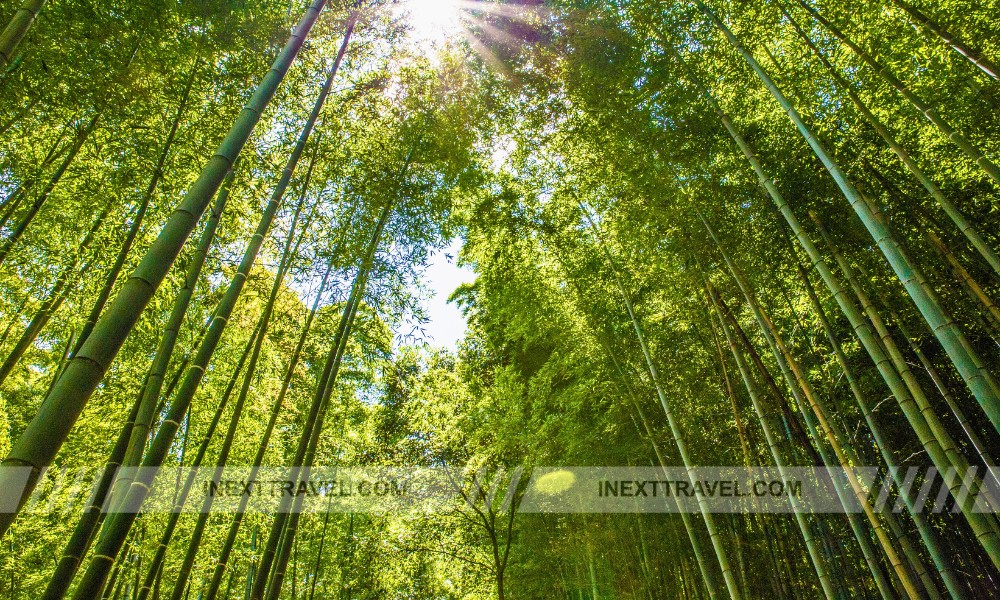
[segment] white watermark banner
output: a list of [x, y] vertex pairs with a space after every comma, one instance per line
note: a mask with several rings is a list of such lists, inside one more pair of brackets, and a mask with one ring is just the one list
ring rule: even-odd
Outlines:
[[[85, 510], [138, 513], [205, 512], [231, 513], [320, 512], [383, 513], [405, 511], [443, 512], [469, 504], [525, 513], [665, 513], [686, 512], [747, 513], [859, 513], [865, 510], [939, 512], [945, 511], [1000, 512], [1000, 473], [983, 469], [941, 473], [932, 467], [890, 470], [874, 467], [841, 468], [771, 467], [547, 467], [503, 469], [426, 467], [202, 467], [184, 467], [97, 469], [47, 469], [21, 510], [46, 514]], [[15, 512], [31, 472], [25, 467], [0, 467], [16, 470], [22, 485], [0, 490], [0, 512]]]

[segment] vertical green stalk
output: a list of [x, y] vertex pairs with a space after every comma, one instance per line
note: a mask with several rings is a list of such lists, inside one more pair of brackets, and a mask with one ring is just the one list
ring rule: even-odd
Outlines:
[[[657, 442], [651, 425], [633, 388], [628, 382], [624, 369], [609, 345], [601, 341], [600, 337], [595, 334], [597, 340], [614, 366], [625, 389], [628, 396], [631, 400], [641, 423], [652, 446], [658, 462], [662, 469], [666, 469], [669, 465], [661, 448]], [[688, 512], [680, 509], [674, 497], [674, 501], [686, 532], [707, 592], [711, 600], [715, 600], [719, 596], [717, 580], [709, 565], [703, 546]], [[582, 304], [584, 297], [582, 290], [578, 282], [568, 275], [568, 270], [565, 264], [557, 254], [557, 259], [567, 272], [567, 278], [576, 290], [578, 300]], [[591, 313], [581, 306], [581, 310], [589, 320]], [[592, 331], [597, 331], [597, 327], [592, 327]], [[743, 434], [741, 429], [741, 441]]]
[[[363, 298], [368, 280], [383, 233], [394, 208], [392, 200], [386, 202], [363, 254], [359, 268], [351, 287], [337, 330], [330, 347], [305, 420], [288, 479], [297, 480], [301, 471], [310, 467], [319, 439], [328, 404], [351, 333], [357, 309]], [[274, 520], [255, 576], [253, 580], [249, 597], [253, 600], [260, 600], [274, 588], [271, 581], [271, 573], [280, 570], [274, 562], [288, 522], [297, 520], [298, 514], [293, 514], [292, 499], [283, 495]], [[397, 177], [401, 187], [404, 183], [419, 141], [410, 148]], [[280, 591], [280, 580], [276, 588]], [[296, 499], [301, 502], [301, 496]]]
[[915, 337], [909, 332], [901, 318], [892, 311], [890, 315], [927, 373], [943, 398], [982, 462], [988, 467], [995, 468], [994, 461], [975, 429], [951, 393], [943, 379], [917, 342]]
[[[355, 279], [322, 373], [297, 448], [290, 479], [297, 480], [301, 472], [312, 466], [319, 441], [325, 416], [352, 330], [357, 311], [362, 301], [378, 247], [394, 206], [390, 200], [384, 207], [368, 245], [361, 265]], [[282, 495], [282, 501], [271, 530], [260, 569], [251, 594], [252, 600], [277, 598], [280, 593], [284, 571], [288, 556], [287, 551], [278, 555], [278, 543], [289, 544], [294, 542], [303, 496], [298, 496], [294, 499]], [[402, 184], [413, 157], [415, 146], [407, 156], [399, 176]]]
[[[323, 298], [338, 252], [334, 250], [329, 260], [311, 309], [303, 325], [296, 345], [285, 371], [280, 390], [273, 402], [268, 421], [258, 446], [248, 479], [254, 480], [263, 461], [278, 417], [288, 391], [308, 335]], [[203, 600], [215, 600], [225, 572], [229, 565], [229, 558], [245, 515], [245, 510], [249, 502], [250, 497], [245, 495], [240, 498], [240, 502], [229, 528], [225, 541], [217, 557], [212, 579]]]
[[[837, 302], [850, 324], [852, 329], [873, 361], [928, 455], [943, 476], [950, 489], [954, 490], [960, 483], [951, 461], [938, 442], [902, 380], [867, 322], [845, 289], [833, 274], [818, 249], [806, 233], [789, 205], [766, 172], [753, 150], [719, 106], [709, 91], [697, 78], [691, 70], [686, 69], [693, 82], [701, 89], [705, 99], [715, 111], [729, 134], [752, 167], [762, 187], [766, 190]], [[970, 510], [963, 510], [963, 514], [975, 531], [981, 543], [996, 548], [989, 552], [992, 560], [1000, 562], [1000, 546], [995, 546], [991, 534], [993, 526], [986, 515], [978, 514]], [[953, 595], [957, 593], [948, 586]], [[681, 61], [680, 54], [674, 53]], [[967, 504], [962, 508], [971, 508]]]
[[993, 321], [995, 326], [1000, 327], [1000, 310], [979, 284], [963, 266], [940, 238], [932, 231], [928, 231], [927, 235], [935, 247], [945, 258], [954, 272], [957, 279], [965, 285], [976, 299], [985, 307]]
[[920, 510], [915, 509], [910, 493], [903, 484], [898, 462], [893, 455], [885, 433], [874, 417], [874, 407], [862, 391], [839, 341], [810, 280], [801, 265], [797, 265], [797, 270], [820, 322], [858, 405], [893, 479], [900, 491], [900, 494], [924, 544], [930, 554], [936, 568], [953, 600], [963, 600], [969, 596], [965, 587], [957, 578], [954, 567], [942, 546], [937, 533], [933, 530]]
[[[308, 591], [305, 595], [305, 600], [313, 600], [315, 595], [316, 587], [321, 570], [324, 553], [329, 520], [331, 512], [329, 504], [324, 515], [320, 538], [312, 571]], [[332, 502], [334, 497], [331, 493], [329, 502]]]
[[[67, 367], [39, 411], [13, 446], [2, 467], [27, 467], [30, 471], [29, 481], [24, 485], [18, 511], [36, 486], [40, 472], [51, 463], [89, 399], [174, 262], [177, 256], [249, 138], [303, 44], [327, 0], [313, 0], [292, 35], [214, 155], [190, 188], [176, 211], [170, 216], [156, 240], [106, 312], [99, 320], [87, 341]], [[19, 486], [19, 471], [0, 468], [0, 488], [9, 489]], [[0, 536], [8, 530], [17, 513], [0, 514]]]
[[[745, 466], [750, 467], [752, 464], [746, 429], [742, 419], [737, 401], [725, 362], [721, 344], [715, 326], [714, 319], [710, 318], [709, 325], [711, 332], [713, 344], [718, 362], [722, 375], [726, 394], [731, 403], [743, 454]], [[709, 306], [712, 305], [709, 297]]]
[[[929, 105], [900, 80], [885, 66], [880, 63], [870, 54], [853, 41], [840, 29], [803, 0], [796, 0], [799, 4], [836, 37], [853, 51], [858, 57], [907, 100], [937, 128], [943, 137], [954, 143], [994, 181], [1000, 185], [1000, 169], [991, 161], [960, 132], [943, 119], [934, 108]], [[717, 20], [713, 13], [712, 19]], [[727, 36], [732, 36], [731, 31]]]
[[[159, 342], [145, 382], [140, 392], [141, 401], [139, 411], [132, 425], [127, 449], [122, 461], [123, 466], [132, 467], [140, 464], [155, 417], [159, 413], [160, 398], [165, 376], [178, 340], [178, 336], [217, 230], [222, 214], [229, 199], [235, 177], [235, 164], [225, 178], [201, 235], [193, 256], [188, 265], [183, 285], [176, 297]], [[132, 471], [124, 471], [115, 487], [116, 496], [125, 493], [131, 480]], [[112, 498], [111, 506], [116, 505], [120, 498]]]
[[922, 274], [907, 258], [886, 227], [873, 212], [826, 149], [766, 72], [732, 32], [702, 0], [694, 0], [697, 4], [752, 68], [795, 125], [836, 182], [853, 208], [880, 248], [900, 280], [996, 429], [1000, 432], [1000, 393], [990, 373], [981, 367], [981, 362], [970, 347], [964, 341], [964, 336], [953, 321], [942, 308], [936, 296], [921, 284]]
[[[829, 409], [814, 390], [797, 361], [788, 349], [773, 322], [758, 301], [743, 273], [733, 261], [707, 222], [701, 217], [706, 229], [718, 248], [748, 303], [793, 395], [800, 407], [807, 425], [810, 429], [825, 465], [832, 467], [835, 463], [827, 456], [816, 427], [816, 423], [834, 451], [839, 465], [843, 468], [851, 488], [862, 508], [884, 552], [908, 596], [915, 599], [921, 595], [868, 500], [869, 492], [856, 477], [850, 465], [861, 464], [853, 449], [846, 449], [839, 441], [846, 438], [835, 421], [828, 419]], [[884, 597], [891, 598], [892, 594], [882, 574], [869, 543], [867, 531], [856, 520], [856, 516], [848, 510], [848, 519], [869, 565], [870, 570]], [[846, 509], [850, 506], [847, 502], [841, 482], [835, 478], [833, 484]], [[807, 404], [816, 418], [814, 420], [804, 408]], [[918, 562], [915, 566], [918, 574], [922, 573], [922, 564]], [[934, 590], [932, 582], [927, 591]], [[885, 514], [885, 518], [892, 518], [892, 514]]]
[[[332, 68], [330, 73], [269, 200], [261, 216], [255, 232], [246, 248], [238, 269], [216, 309], [207, 334], [200, 347], [196, 358], [185, 377], [177, 396], [173, 401], [142, 463], [143, 467], [158, 467], [168, 453], [181, 418], [191, 403], [225, 330], [264, 240], [268, 233], [282, 201], [296, 166], [331, 88], [336, 69]], [[84, 576], [84, 580], [74, 597], [84, 600], [87, 593], [103, 587], [111, 557], [117, 554], [135, 518], [134, 513], [116, 513], [107, 525], [108, 535], [98, 544], [98, 552]], [[132, 506], [139, 506], [148, 493], [150, 470], [145, 470], [131, 483], [123, 501]]]
[[887, 326], [858, 280], [855, 271], [838, 249], [815, 212], [810, 211], [810, 215], [816, 225], [818, 230], [866, 315], [878, 334], [882, 347], [886, 351], [896, 370], [900, 375], [939, 443], [956, 466], [965, 460], [958, 453], [957, 446], [941, 424], [932, 408], [922, 387], [900, 351]]
[[[158, 584], [157, 578], [162, 571], [166, 553], [189, 494], [195, 482], [198, 468], [202, 465], [219, 423], [223, 415], [254, 344], [259, 335], [259, 321], [246, 343], [235, 368], [228, 381], [226, 387], [199, 445], [194, 459], [189, 466], [183, 485], [176, 489], [171, 512], [158, 544], [143, 584], [138, 590], [138, 599], [145, 600], [153, 585]], [[190, 425], [190, 413], [185, 413], [188, 417], [188, 428]], [[188, 431], [185, 435], [185, 446], [189, 435]], [[73, 597], [80, 597], [79, 592]], [[178, 480], [181, 475], [178, 470]], [[86, 580], [79, 585], [85, 585]]]
[[[689, 478], [692, 483], [694, 479], [693, 466], [683, 435], [670, 407], [661, 381], [642, 328], [610, 251], [601, 238], [597, 227], [584, 207], [581, 207], [609, 263], [616, 285], [625, 305], [638, 340], [651, 379], [656, 389], [659, 402], [665, 414]], [[700, 509], [710, 536], [730, 597], [734, 600], [740, 600], [742, 596], [734, 573], [729, 563], [727, 550], [716, 525], [714, 515], [708, 510], [703, 497], [699, 496], [698, 500]]]
[[834, 67], [785, 8], [783, 4], [778, 4], [782, 12], [803, 40], [824, 65], [827, 71], [847, 93], [855, 106], [862, 115], [872, 126], [883, 140], [897, 156], [911, 174], [919, 181], [975, 249], [993, 269], [996, 274], [1000, 276], [1000, 258], [956, 205], [948, 199], [937, 185], [921, 168], [883, 123], [876, 117], [862, 100], [852, 86]]
[[[217, 482], [222, 473], [222, 469], [227, 463], [243, 414], [243, 410], [249, 395], [251, 385], [255, 377], [263, 345], [269, 329], [275, 303], [293, 259], [297, 254], [299, 246], [311, 223], [313, 212], [311, 211], [300, 233], [296, 235], [300, 213], [306, 197], [309, 180], [308, 174], [303, 183], [302, 191], [294, 213], [276, 274], [263, 311], [258, 321], [258, 333], [253, 346], [227, 432], [215, 460], [216, 473], [212, 480]], [[193, 568], [215, 497], [213, 494], [205, 494], [195, 527], [189, 535], [187, 552], [175, 578], [171, 600], [179, 600]], [[315, 159], [314, 152], [309, 170], [310, 176]]]
[[[706, 553], [699, 538], [694, 524], [689, 513], [678, 506], [678, 511], [687, 534], [706, 588], [711, 599], [718, 598], [717, 583], [705, 557]], [[644, 411], [636, 398], [632, 397], [633, 403], [645, 430], [661, 468], [665, 470], [669, 466], [659, 445], [655, 440], [654, 432], [649, 424]], [[676, 505], [676, 496], [674, 500]]]
[[[783, 392], [779, 387], [751, 341], [741, 327], [734, 327], [734, 333], [750, 357], [751, 362], [764, 381], [767, 388], [780, 409], [789, 444], [794, 455], [800, 449], [805, 451], [813, 465], [824, 465], [825, 462], [812, 444], [805, 431], [801, 427]], [[735, 322], [735, 317], [720, 296], [719, 301], [721, 309]], [[802, 448], [796, 448], [793, 443], [797, 441]]]
[[969, 463], [959, 451], [957, 445], [937, 416], [918, 381], [899, 350], [887, 327], [858, 281], [852, 268], [840, 253], [815, 213], [809, 212], [839, 266], [879, 336], [882, 344], [896, 370], [908, 389], [911, 399], [919, 410], [928, 431], [936, 440], [939, 448], [943, 451], [958, 477], [951, 481], [945, 476], [946, 483], [960, 505], [962, 510], [980, 541], [993, 561], [1000, 567], [1000, 532], [991, 516], [976, 512], [968, 498], [961, 495], [960, 491], [969, 468]]
[[[123, 464], [134, 423], [140, 411], [141, 392], [136, 397], [124, 426], [120, 429], [118, 438], [106, 462], [100, 479], [84, 509], [84, 513], [77, 522], [72, 535], [64, 549], [43, 596], [43, 600], [57, 600], [64, 597], [93, 539], [94, 532], [101, 524], [109, 507], [114, 505], [107, 500], [109, 494], [120, 475], [119, 469]], [[169, 396], [187, 362], [186, 358], [180, 366], [167, 392]], [[186, 450], [188, 437], [186, 433], [180, 456], [182, 465]], [[190, 420], [190, 412], [185, 416]]]
[[[773, 459], [778, 468], [782, 479], [786, 478], [784, 473], [785, 461], [778, 446], [778, 439], [774, 434], [763, 410], [760, 390], [751, 376], [745, 359], [737, 347], [736, 343], [719, 305], [718, 293], [710, 287], [711, 298], [718, 318], [721, 323], [723, 331], [749, 394]], [[829, 600], [834, 600], [837, 596], [823, 557], [803, 513], [798, 505], [798, 501], [794, 494], [789, 496], [795, 518], [804, 540], [811, 560], [825, 597]]]

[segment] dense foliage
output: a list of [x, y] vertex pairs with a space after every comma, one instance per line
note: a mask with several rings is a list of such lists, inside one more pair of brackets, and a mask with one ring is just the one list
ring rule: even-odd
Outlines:
[[[0, 514], [0, 598], [784, 598], [992, 598], [1000, 596], [1000, 506], [980, 511], [961, 492], [1000, 458], [1000, 167], [1000, 29], [994, 0], [859, 3], [842, 0], [538, 0], [426, 2], [291, 0], [2, 0], [0, 9], [0, 250], [0, 455], [5, 494], [30, 470], [20, 513]], [[898, 481], [904, 467], [934, 467], [945, 474], [945, 512], [913, 510], [910, 494], [900, 494], [896, 513], [871, 506], [863, 482], [838, 487], [839, 499], [865, 507], [854, 514], [519, 514], [484, 498], [474, 479], [458, 479], [454, 503], [434, 512], [133, 514], [98, 508], [146, 498], [142, 475], [114, 475], [114, 466], [283, 465], [435, 467], [458, 473], [508, 474], [543, 466], [876, 465]], [[430, 257], [457, 239], [476, 280], [454, 291], [469, 328], [457, 349], [425, 344], [425, 271]], [[96, 507], [45, 494], [71, 472], [108, 464]], [[463, 28], [432, 44], [414, 30], [416, 9], [460, 12]]]

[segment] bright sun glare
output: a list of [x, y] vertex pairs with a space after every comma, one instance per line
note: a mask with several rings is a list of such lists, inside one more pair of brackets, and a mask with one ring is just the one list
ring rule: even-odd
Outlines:
[[459, 0], [407, 0], [403, 5], [403, 10], [408, 13], [408, 21], [412, 28], [411, 36], [418, 44], [432, 46], [459, 32], [461, 28], [461, 4]]

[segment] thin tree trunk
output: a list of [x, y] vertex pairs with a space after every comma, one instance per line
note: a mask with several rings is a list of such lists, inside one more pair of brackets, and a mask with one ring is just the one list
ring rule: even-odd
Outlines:
[[23, 235], [30, 224], [59, 182], [82, 148], [85, 142], [96, 127], [102, 113], [97, 112], [91, 119], [78, 133], [75, 141], [69, 152], [52, 176], [46, 186], [21, 218], [7, 237], [0, 245], [0, 264], [3, 264], [14, 245]]
[[978, 283], [961, 264], [955, 256], [939, 237], [932, 231], [928, 231], [927, 234], [933, 244], [946, 259], [954, 272], [957, 279], [963, 283], [970, 291], [977, 300], [985, 307], [994, 323], [994, 326], [1000, 328], [1000, 309], [986, 293]]
[[[669, 426], [691, 483], [694, 482], [693, 463], [687, 449], [683, 435], [667, 400], [666, 393], [662, 385], [642, 328], [610, 251], [601, 239], [596, 225], [588, 213], [584, 211], [587, 220], [593, 230], [614, 274], [615, 283], [624, 302], [639, 343], [651, 379], [656, 389], [660, 404], [667, 418]], [[740, 600], [742, 596], [734, 573], [729, 563], [727, 550], [716, 525], [714, 516], [707, 508], [705, 499], [699, 496], [698, 500], [700, 509], [710, 536], [731, 600]]]
[[[882, 375], [924, 448], [944, 478], [950, 490], [956, 493], [961, 482], [948, 456], [940, 446], [878, 340], [854, 303], [827, 265], [815, 245], [804, 231], [789, 205], [765, 171], [750, 146], [734, 127], [731, 121], [718, 105], [708, 89], [698, 81], [690, 69], [686, 69], [693, 80], [702, 90], [706, 99], [717, 113], [726, 129], [754, 169], [759, 181], [778, 208], [840, 306], [856, 334]], [[991, 548], [988, 552], [995, 564], [1000, 563], [1000, 546], [993, 531], [995, 526], [986, 516], [975, 512], [967, 496], [955, 497], [960, 500], [964, 515], [984, 546]], [[702, 3], [703, 10], [707, 11], [724, 31], [729, 31]], [[752, 65], [757, 64], [746, 51], [741, 51]], [[731, 32], [726, 36], [738, 44]], [[789, 111], [797, 115], [785, 101]]]
[[[714, 599], [719, 597], [718, 590], [718, 584], [706, 558], [706, 553], [699, 538], [694, 524], [688, 512], [677, 505], [677, 511], [680, 515], [702, 577], [703, 583], [710, 598]], [[659, 445], [656, 441], [654, 432], [650, 425], [638, 399], [632, 396], [633, 404], [648, 436], [661, 469], [666, 469], [669, 465]], [[674, 500], [676, 505], [676, 496]]]
[[306, 596], [306, 600], [314, 600], [318, 579], [320, 574], [325, 547], [326, 538], [331, 510], [330, 503], [332, 503], [334, 496], [330, 494], [327, 510], [324, 515], [323, 524], [318, 547], [312, 571], [312, 577], [309, 586], [309, 590]]
[[[280, 204], [280, 196], [273, 196], [262, 215], [256, 231], [226, 292], [216, 309], [207, 333], [199, 348], [195, 361], [189, 368], [178, 394], [171, 403], [166, 416], [142, 462], [142, 467], [156, 467], [160, 465], [168, 453], [181, 420], [189, 407], [218, 345], [247, 278]], [[91, 594], [103, 588], [111, 558], [117, 554], [135, 519], [135, 513], [116, 512], [107, 523], [95, 556], [87, 570], [74, 598], [84, 600]], [[140, 506], [147, 494], [151, 483], [149, 469], [144, 470], [135, 478], [123, 496], [122, 502], [129, 506]]]
[[[44, 600], [57, 600], [64, 597], [93, 539], [93, 535], [102, 523], [107, 511], [114, 507], [114, 499], [109, 501], [109, 494], [123, 478], [118, 469], [123, 466], [137, 466], [134, 464], [124, 465], [131, 432], [141, 409], [141, 390], [132, 405], [129, 415], [103, 469], [101, 478], [86, 506], [82, 518], [78, 521], [70, 539], [62, 553], [54, 574], [50, 580], [43, 597]], [[178, 369], [165, 395], [170, 395], [189, 360], [187, 356]], [[182, 463], [185, 454], [188, 438], [185, 433], [181, 456]], [[194, 345], [196, 349], [200, 341], [200, 336]], [[136, 594], [140, 593], [137, 585]]]
[[0, 367], [0, 385], [5, 381], [28, 349], [32, 345], [47, 323], [71, 291], [74, 279], [79, 275], [78, 265], [86, 253], [110, 211], [111, 203], [108, 203], [105, 207], [79, 245], [70, 263], [61, 272], [49, 294], [38, 309], [12, 350]]
[[995, 462], [973, 426], [950, 392], [945, 382], [918, 344], [917, 339], [909, 332], [901, 319], [893, 313], [891, 315], [900, 331], [906, 339], [910, 347], [931, 379], [969, 440], [980, 459], [988, 467], [995, 468]]
[[840, 74], [816, 46], [795, 20], [785, 9], [783, 5], [779, 4], [783, 13], [804, 41], [825, 66], [827, 70], [847, 93], [855, 106], [897, 156], [911, 174], [919, 181], [975, 249], [993, 269], [996, 274], [1000, 277], [1000, 258], [979, 233], [957, 206], [948, 199], [937, 185], [919, 166], [888, 129], [870, 110], [857, 94], [850, 83]]
[[[362, 299], [378, 244], [392, 208], [392, 203], [387, 203], [371, 240], [362, 265], [357, 274], [315, 394], [302, 434], [293, 464], [291, 480], [295, 480], [312, 465], [325, 416], [357, 311]], [[292, 498], [283, 497], [280, 508], [272, 527], [251, 596], [253, 600], [276, 597], [280, 592], [287, 553], [278, 554], [278, 543], [290, 544], [294, 539], [300, 514], [297, 510], [303, 498], [298, 495], [292, 508]]]
[[710, 319], [710, 328], [714, 347], [723, 379], [725, 393], [731, 404], [739, 436], [745, 464], [748, 467], [752, 466], [752, 462], [749, 448], [747, 431], [742, 419], [736, 397], [728, 373], [718, 335], [715, 327], [714, 320]]
[[837, 38], [846, 45], [866, 64], [887, 83], [896, 90], [935, 126], [943, 137], [954, 143], [995, 182], [1000, 184], [1000, 169], [991, 161], [963, 135], [942, 118], [934, 108], [929, 105], [900, 80], [886, 67], [880, 63], [870, 54], [853, 41], [840, 29], [803, 0], [795, 1], [808, 12]]
[[[819, 232], [824, 239], [875, 329], [881, 338], [882, 346], [887, 352], [896, 370], [906, 385], [930, 432], [935, 438], [960, 478], [956, 481], [946, 482], [958, 501], [970, 464], [960, 452], [957, 445], [937, 416], [917, 379], [910, 369], [884, 322], [857, 280], [852, 268], [840, 253], [815, 213], [810, 210], [810, 215], [816, 224]], [[983, 514], [977, 513], [967, 498], [962, 498], [962, 510], [968, 519], [970, 515], [976, 515], [969, 520], [977, 537], [996, 564], [1000, 566], [1000, 536], [995, 521], [988, 518], [979, 519]], [[972, 494], [978, 489], [978, 485], [973, 485]]]
[[[843, 468], [849, 484], [876, 535], [883, 551], [888, 559], [908, 596], [915, 599], [921, 596], [916, 583], [912, 581], [904, 563], [875, 513], [868, 499], [870, 491], [861, 484], [850, 465], [862, 464], [852, 447], [842, 445], [840, 440], [846, 438], [835, 421], [829, 419], [829, 409], [820, 396], [816, 394], [798, 362], [787, 348], [782, 337], [767, 313], [760, 305], [743, 273], [733, 261], [703, 216], [702, 221], [719, 250], [753, 312], [764, 336], [802, 412], [807, 425], [817, 442], [816, 446], [827, 466], [838, 464]], [[881, 594], [888, 600], [893, 596], [868, 540], [868, 534], [853, 512], [847, 510], [847, 516]], [[820, 430], [833, 449], [837, 459], [836, 464], [828, 457], [819, 437]], [[846, 509], [850, 507], [841, 483], [835, 478], [833, 483]], [[924, 573], [922, 563], [914, 565], [919, 576]], [[805, 410], [806, 404], [811, 409], [815, 419]], [[885, 519], [893, 518], [891, 514], [883, 510]], [[933, 595], [933, 582], [927, 590]]]
[[[128, 467], [139, 466], [147, 444], [154, 417], [160, 412], [160, 396], [165, 376], [175, 349], [180, 331], [217, 230], [223, 212], [230, 196], [235, 176], [236, 165], [227, 175], [219, 192], [186, 273], [183, 285], [176, 297], [145, 381], [140, 393], [141, 402], [139, 412], [130, 429], [129, 441], [122, 465]], [[130, 484], [132, 473], [124, 472], [115, 487], [117, 496], [111, 500], [112, 507], [118, 503]]]
[[[41, 470], [51, 463], [73, 425], [165, 276], [254, 129], [261, 115], [279, 86], [327, 0], [313, 0], [296, 29], [215, 154], [186, 194], [182, 203], [169, 219], [133, 274], [95, 327], [88, 340], [67, 367], [41, 410], [29, 423], [2, 464], [6, 467], [26, 467], [31, 471], [26, 485], [16, 484], [22, 490], [18, 511], [34, 489]], [[15, 469], [4, 469], [0, 474], [0, 488], [15, 490]], [[6, 532], [16, 516], [17, 511], [0, 515], [0, 535]]]
[[941, 41], [964, 57], [975, 66], [994, 79], [1000, 79], [1000, 69], [991, 61], [983, 56], [980, 52], [964, 43], [956, 36], [952, 34], [939, 23], [925, 15], [915, 7], [902, 0], [892, 0], [892, 2], [916, 22], [939, 37]]
[[[289, 478], [296, 481], [303, 469], [308, 469], [314, 456], [328, 403], [334, 387], [346, 345], [351, 333], [356, 312], [363, 296], [381, 237], [392, 211], [393, 203], [387, 202], [371, 237], [353, 284], [322, 372], [301, 434]], [[280, 577], [269, 583], [271, 572], [277, 573], [283, 569], [280, 558], [275, 561], [279, 544], [284, 536], [286, 525], [290, 525], [293, 539], [298, 513], [293, 514], [292, 497], [282, 496], [251, 591], [251, 600], [261, 600], [274, 589], [280, 590], [281, 584]], [[412, 159], [415, 148], [411, 148], [399, 175], [399, 181], [403, 181]], [[295, 500], [298, 504], [303, 499], [299, 495]]]
[[881, 454], [897, 487], [911, 517], [949, 593], [954, 600], [963, 600], [968, 597], [966, 588], [957, 578], [954, 568], [948, 555], [942, 547], [938, 535], [931, 527], [921, 511], [914, 508], [913, 500], [903, 481], [899, 465], [892, 452], [883, 429], [874, 418], [874, 408], [863, 392], [829, 320], [802, 265], [797, 265], [798, 273], [846, 379]]
[[[779, 405], [784, 423], [788, 431], [787, 437], [793, 453], [798, 452], [792, 441], [797, 441], [808, 454], [809, 459], [813, 465], [821, 465], [826, 464], [811, 443], [805, 432], [801, 428], [795, 415], [783, 392], [779, 387], [754, 346], [741, 327], [735, 327], [735, 334], [750, 357], [752, 363], [765, 382], [765, 386], [769, 389], [775, 401]], [[729, 311], [728, 306], [722, 301], [721, 306], [735, 322], [735, 318]]]
[[[309, 332], [319, 308], [336, 258], [336, 252], [331, 256], [312, 307], [302, 327], [299, 338], [290, 359], [283, 378], [281, 388], [272, 405], [268, 422], [260, 441], [255, 457], [252, 463], [253, 467], [248, 479], [254, 480], [263, 461], [279, 414], [296, 369]], [[241, 525], [245, 515], [245, 510], [250, 498], [245, 495], [240, 498], [240, 504], [232, 520], [226, 539], [218, 556], [211, 583], [205, 595], [205, 600], [215, 600]]]
[[[726, 319], [734, 335], [742, 347], [743, 351], [750, 356], [759, 376], [766, 382], [766, 387], [770, 389], [773, 398], [783, 398], [783, 393], [764, 364], [755, 347], [731, 310], [717, 293], [714, 287], [706, 282], [706, 287], [712, 306], [717, 306]], [[831, 570], [828, 574], [836, 587], [836, 594], [840, 597], [844, 595], [840, 576], [836, 571], [834, 554], [830, 553], [828, 536], [820, 524], [810, 529], [810, 533], [815, 539], [816, 531], [820, 532], [826, 563], [831, 566]], [[821, 466], [827, 465], [828, 461], [825, 453], [820, 454], [807, 438], [805, 442], [815, 458], [814, 465]], [[785, 429], [785, 437], [788, 442], [793, 460], [797, 455], [796, 449], [792, 443], [793, 437], [788, 425], [788, 418], [794, 418], [794, 414], [788, 417], [782, 416]], [[811, 433], [815, 439], [819, 439], [813, 423], [809, 420], [802, 407], [804, 404], [800, 399], [799, 404]], [[844, 500], [838, 495], [838, 499]], [[797, 576], [791, 575], [793, 579]]]
[[[743, 379], [762, 428], [773, 458], [784, 480], [785, 461], [780, 452], [778, 442], [764, 413], [761, 402], [761, 395], [757, 386], [751, 377], [745, 359], [739, 350], [719, 305], [719, 298], [713, 288], [708, 289], [724, 333]], [[792, 505], [793, 513], [807, 547], [808, 552], [825, 597], [829, 600], [833, 600], [837, 597], [828, 571], [815, 539], [794, 495], [790, 495], [789, 500]]]
[[[213, 481], [218, 482], [218, 478], [222, 476], [243, 415], [243, 410], [255, 376], [263, 344], [268, 332], [276, 301], [294, 257], [303, 237], [307, 232], [312, 219], [312, 211], [306, 221], [301, 233], [296, 235], [300, 213], [305, 200], [308, 183], [308, 177], [303, 186], [302, 193], [296, 206], [282, 253], [278, 269], [263, 311], [257, 323], [258, 332], [250, 356], [233, 411], [229, 426], [215, 461], [216, 472]], [[188, 537], [188, 546], [186, 554], [176, 576], [171, 600], [179, 600], [193, 568], [215, 497], [213, 494], [205, 494], [195, 527]]]
[[[595, 336], [616, 370], [628, 396], [631, 400], [637, 415], [653, 448], [658, 463], [662, 469], [666, 469], [669, 464], [656, 440], [655, 434], [634, 390], [628, 382], [625, 371], [611, 347]], [[710, 598], [714, 600], [719, 597], [717, 580], [707, 560], [706, 555], [697, 532], [688, 512], [679, 508], [674, 497], [674, 502], [686, 532], [702, 577], [702, 581]], [[585, 297], [581, 288], [577, 281], [569, 276], [569, 271], [564, 262], [559, 259], [576, 291], [581, 305]], [[583, 308], [584, 314], [589, 317], [591, 312]], [[596, 326], [591, 329], [597, 331]]]
[[[60, 557], [55, 570], [41, 598], [45, 600], [58, 600], [64, 597], [82, 560], [92, 540], [93, 533], [101, 519], [105, 505], [104, 501], [115, 479], [127, 446], [129, 429], [127, 425], [120, 430], [119, 435], [102, 472], [101, 478], [88, 500], [81, 517]], [[129, 421], [134, 420], [139, 408], [139, 398], [137, 397], [130, 410]]]
[[[182, 486], [175, 496], [172, 509], [143, 584], [139, 589], [138, 600], [145, 600], [163, 567], [165, 555], [173, 536], [176, 526], [196, 477], [197, 469], [201, 466], [229, 400], [244, 368], [246, 361], [259, 334], [259, 323], [247, 341], [239, 360], [228, 382], [194, 458], [188, 469], [187, 476]], [[75, 597], [87, 598], [78, 594]], [[80, 583], [82, 587], [86, 581]]]

